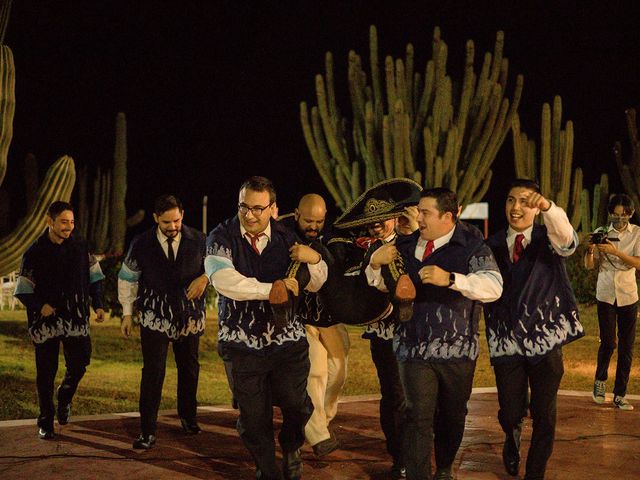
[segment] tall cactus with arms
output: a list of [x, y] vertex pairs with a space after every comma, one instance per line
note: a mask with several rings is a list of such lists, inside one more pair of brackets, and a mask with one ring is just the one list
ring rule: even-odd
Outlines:
[[615, 142], [614, 149], [614, 153], [619, 174], [623, 184], [624, 189], [628, 195], [632, 198], [637, 212], [640, 207], [640, 143], [636, 118], [636, 111], [633, 107], [625, 111], [629, 139], [631, 147], [631, 151], [628, 162], [623, 161], [622, 154], [622, 147], [620, 142]]
[[[65, 156], [56, 161], [49, 169], [44, 180], [39, 189], [37, 199], [25, 217], [13, 232], [0, 239], [0, 275], [5, 275], [17, 269], [23, 253], [36, 238], [41, 234], [45, 226], [45, 217], [48, 206], [55, 200], [69, 200], [75, 180], [75, 170], [73, 158]], [[15, 107], [15, 69], [12, 52], [6, 45], [0, 45], [0, 185], [4, 179], [7, 168], [7, 155], [13, 132], [13, 118]], [[4, 35], [11, 1], [5, 1], [0, 4], [0, 32]]]
[[407, 45], [405, 59], [385, 58], [384, 72], [379, 65], [377, 32], [375, 26], [370, 26], [370, 86], [363, 68], [361, 57], [353, 51], [349, 52], [348, 84], [353, 118], [347, 121], [337, 106], [332, 53], [327, 52], [325, 59], [325, 76], [317, 75], [315, 79], [317, 105], [309, 110], [305, 101], [300, 104], [301, 123], [306, 143], [315, 165], [337, 206], [344, 210], [367, 188], [386, 178], [409, 177], [428, 187], [446, 186], [456, 191], [462, 204], [478, 201], [486, 193], [492, 176], [491, 165], [508, 132], [522, 93], [523, 77], [518, 75], [511, 103], [505, 95], [509, 61], [503, 57], [504, 35], [498, 31], [493, 54], [486, 52], [479, 76], [474, 70], [475, 47], [473, 41], [467, 41], [463, 79], [457, 89], [446, 71], [448, 46], [442, 39], [438, 26], [433, 31], [432, 58], [428, 61], [423, 75], [414, 71], [414, 50], [412, 44]]
[[[593, 195], [593, 203], [591, 203], [589, 191], [583, 187], [583, 173], [581, 168], [573, 169], [573, 155], [574, 137], [573, 122], [569, 119], [562, 130], [562, 101], [560, 96], [555, 96], [552, 108], [548, 103], [544, 103], [542, 108], [540, 148], [536, 149], [536, 143], [522, 130], [518, 114], [514, 116], [512, 127], [514, 154], [514, 162], [516, 177], [538, 180], [543, 195], [553, 200], [566, 211], [574, 228], [585, 232], [592, 231], [606, 219], [606, 204], [608, 196], [608, 176], [603, 173], [599, 183], [594, 186]], [[539, 158], [535, 155], [539, 150]]]

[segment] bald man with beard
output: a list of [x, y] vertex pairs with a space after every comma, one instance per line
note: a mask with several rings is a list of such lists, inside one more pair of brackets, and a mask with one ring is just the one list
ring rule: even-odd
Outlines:
[[[305, 326], [309, 347], [310, 371], [307, 383], [307, 390], [314, 406], [314, 411], [305, 428], [305, 436], [317, 457], [323, 457], [340, 447], [335, 435], [329, 430], [329, 425], [337, 412], [338, 399], [346, 379], [348, 351], [350, 346], [348, 333], [344, 324], [335, 324], [317, 293], [302, 291], [298, 303], [298, 314]], [[301, 243], [292, 249], [292, 260], [300, 260], [317, 252], [326, 257], [328, 253], [322, 244], [322, 233], [324, 228], [327, 210], [324, 199], [320, 195], [309, 193], [301, 198], [294, 214], [280, 220], [296, 232]]]

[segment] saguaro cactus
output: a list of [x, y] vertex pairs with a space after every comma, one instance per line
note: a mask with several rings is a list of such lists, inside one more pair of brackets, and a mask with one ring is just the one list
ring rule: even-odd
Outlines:
[[327, 52], [325, 59], [325, 75], [316, 75], [315, 81], [317, 105], [309, 110], [305, 101], [300, 104], [301, 123], [306, 143], [316, 167], [338, 207], [344, 210], [365, 189], [385, 178], [409, 177], [427, 186], [447, 186], [456, 191], [462, 204], [479, 200], [488, 188], [491, 178], [491, 165], [508, 132], [520, 100], [524, 78], [518, 75], [511, 104], [505, 95], [509, 61], [503, 57], [504, 33], [498, 31], [493, 54], [486, 52], [480, 75], [474, 72], [474, 41], [467, 41], [464, 75], [457, 88], [446, 72], [448, 46], [441, 37], [439, 27], [433, 29], [432, 58], [428, 61], [423, 75], [414, 71], [414, 50], [412, 44], [407, 45], [404, 59], [385, 58], [384, 73], [379, 66], [377, 30], [370, 26], [370, 77], [364, 72], [361, 57], [353, 51], [349, 52], [348, 84], [353, 118], [349, 120], [341, 114], [336, 101], [332, 52]]
[[19, 267], [21, 257], [24, 252], [37, 237], [42, 234], [46, 224], [45, 219], [47, 210], [50, 204], [56, 200], [69, 201], [75, 180], [75, 166], [72, 158], [68, 156], [63, 156], [50, 167], [39, 190], [37, 200], [33, 208], [20, 223], [14, 231], [5, 237], [0, 238], [0, 275], [5, 275], [15, 270]]
[[622, 181], [625, 192], [632, 198], [637, 211], [640, 209], [640, 141], [638, 136], [638, 132], [636, 116], [636, 109], [630, 108], [625, 111], [628, 133], [631, 149], [628, 162], [625, 162], [622, 157], [622, 147], [619, 141], [615, 142], [614, 149], [614, 153], [619, 174]]
[[[544, 103], [542, 108], [540, 149], [536, 150], [536, 144], [521, 128], [519, 116], [514, 116], [512, 127], [515, 172], [517, 177], [538, 180], [543, 194], [567, 211], [572, 224], [576, 230], [591, 231], [593, 223], [599, 221], [603, 215], [602, 198], [606, 200], [608, 193], [608, 178], [606, 174], [602, 175], [601, 182], [594, 187], [593, 202], [591, 206], [589, 191], [583, 187], [583, 173], [581, 168], [573, 169], [573, 151], [574, 139], [573, 122], [570, 120], [566, 122], [564, 131], [561, 127], [562, 121], [562, 101], [560, 96], [554, 96], [553, 109], [548, 103]], [[539, 158], [535, 155], [539, 150]]]
[[124, 252], [125, 235], [127, 227], [133, 227], [142, 221], [144, 217], [144, 210], [140, 210], [127, 219], [125, 201], [127, 185], [127, 153], [126, 120], [125, 114], [121, 112], [116, 115], [116, 128], [113, 169], [104, 170], [99, 168], [93, 181], [91, 209], [89, 213], [88, 191], [87, 187], [88, 175], [86, 167], [82, 169], [79, 179], [77, 196], [79, 206], [81, 231], [90, 241], [95, 253], [119, 256]]
[[[0, 275], [5, 275], [19, 268], [20, 259], [24, 252], [30, 245], [44, 230], [46, 212], [50, 204], [55, 200], [69, 200], [75, 179], [75, 169], [72, 157], [64, 156], [54, 163], [48, 171], [44, 180], [39, 189], [36, 202], [14, 231], [4, 237], [0, 238]], [[7, 155], [13, 132], [13, 118], [15, 107], [15, 69], [12, 52], [7, 46], [1, 44], [0, 49], [0, 186], [4, 179], [7, 168]], [[4, 36], [10, 8], [10, 1], [0, 2], [0, 40]]]

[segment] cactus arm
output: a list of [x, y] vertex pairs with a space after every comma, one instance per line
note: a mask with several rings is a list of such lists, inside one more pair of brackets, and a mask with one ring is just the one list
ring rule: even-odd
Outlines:
[[0, 47], [0, 149], [0, 185], [2, 185], [7, 169], [7, 160], [9, 148], [13, 134], [13, 121], [15, 109], [15, 67], [12, 53], [8, 46], [2, 45]]
[[0, 275], [6, 275], [18, 269], [20, 264], [21, 257], [27, 249], [42, 233], [45, 227], [45, 219], [47, 210], [52, 202], [56, 200], [69, 201], [72, 192], [76, 174], [73, 159], [67, 156], [63, 156], [50, 167], [39, 189], [37, 201], [25, 217], [11, 233], [0, 239]]

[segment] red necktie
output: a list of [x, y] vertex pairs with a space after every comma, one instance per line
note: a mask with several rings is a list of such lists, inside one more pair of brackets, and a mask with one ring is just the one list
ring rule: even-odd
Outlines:
[[513, 250], [513, 263], [515, 264], [521, 257], [524, 251], [523, 241], [524, 239], [524, 235], [522, 234], [517, 234], [516, 236], [514, 245]]
[[265, 235], [264, 233], [260, 233], [256, 235], [253, 235], [249, 233], [244, 234], [250, 239], [252, 249], [259, 255], [261, 254], [260, 250], [258, 248], [257, 244], [260, 238]]
[[377, 241], [377, 237], [358, 237], [355, 241], [356, 246], [365, 250], [368, 250], [371, 245]]
[[434, 241], [432, 240], [428, 240], [422, 257], [422, 261], [423, 261], [433, 252], [434, 248]]

